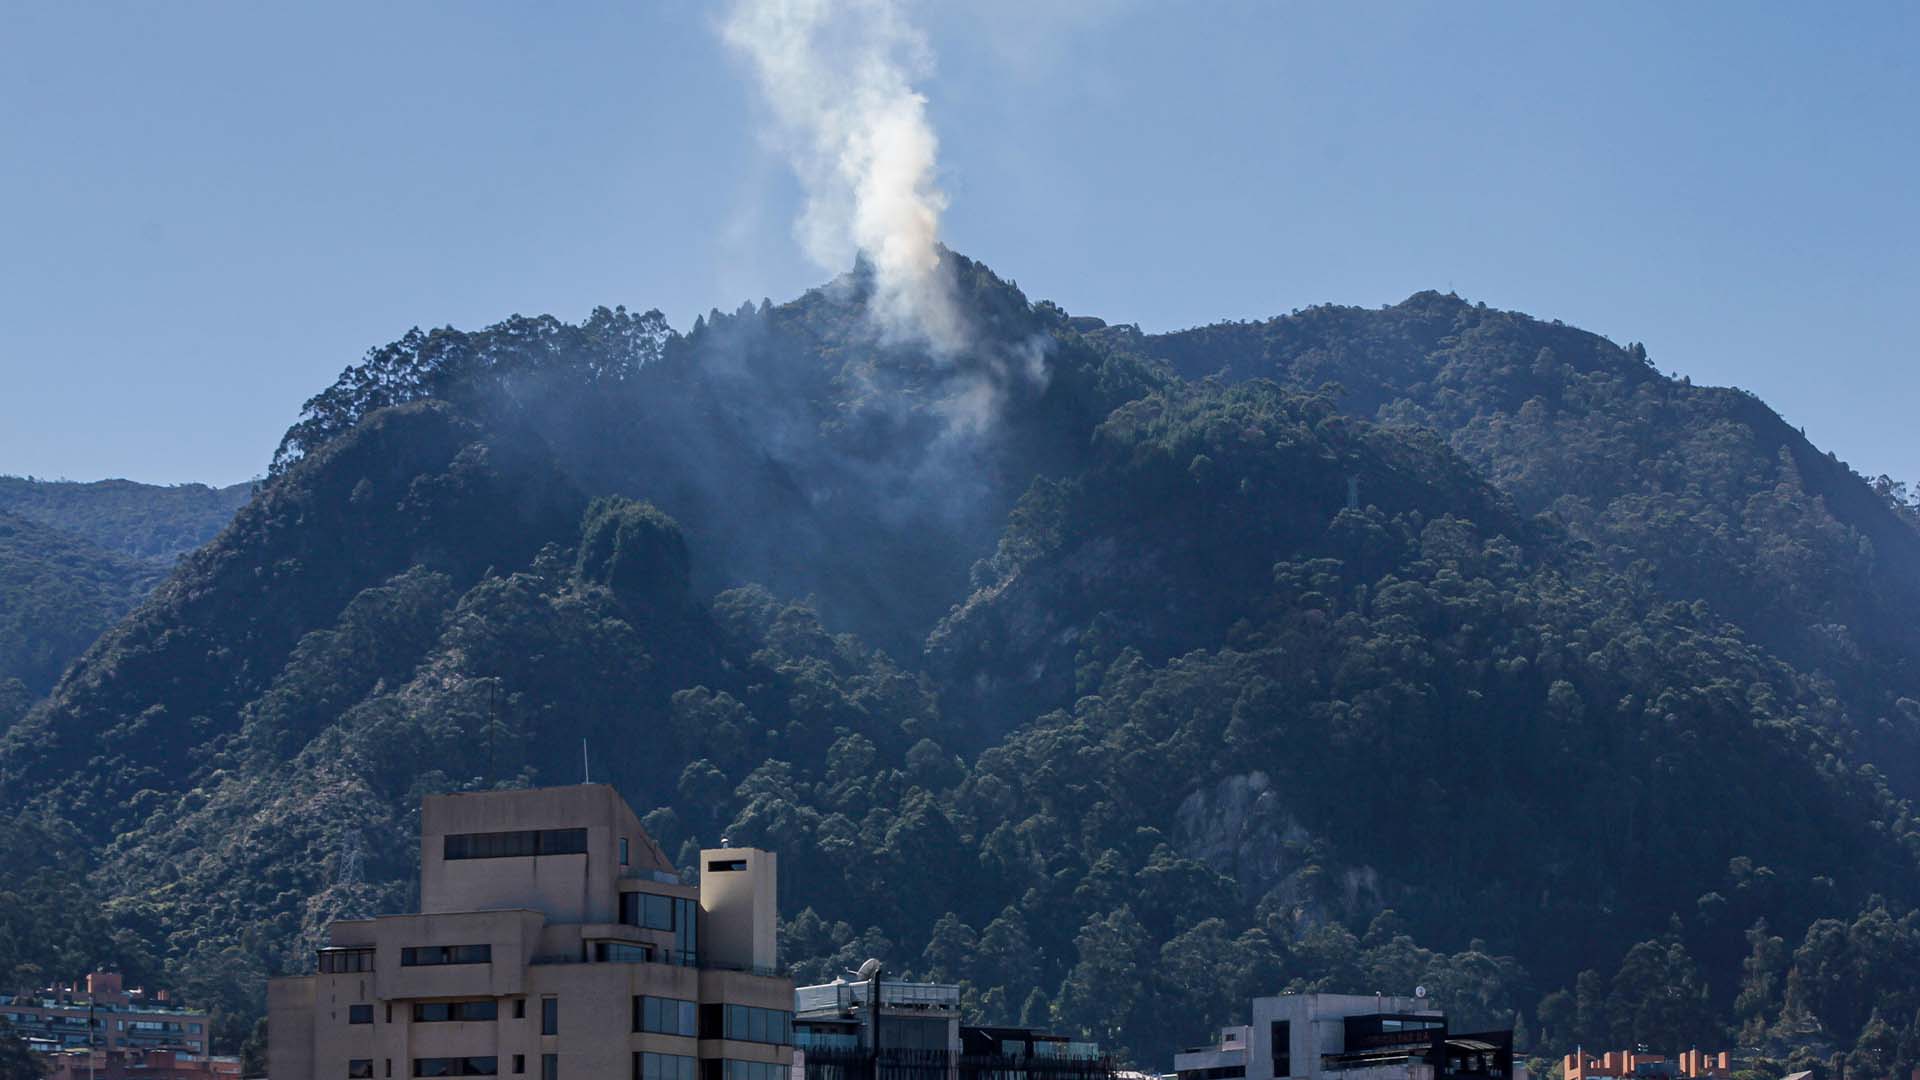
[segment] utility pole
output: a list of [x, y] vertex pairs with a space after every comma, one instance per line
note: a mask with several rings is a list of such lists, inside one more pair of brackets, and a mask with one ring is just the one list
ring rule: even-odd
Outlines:
[[876, 964], [869, 986], [869, 1001], [870, 1015], [873, 1032], [873, 1073], [872, 1080], [881, 1080], [881, 991], [884, 968]]
[[497, 784], [494, 749], [495, 729], [498, 723], [496, 701], [498, 678], [489, 678], [489, 714], [487, 731], [488, 785], [490, 789]]
[[96, 1080], [95, 1034], [95, 998], [90, 989], [88, 997], [88, 1009], [87, 1016], [89, 1057], [88, 1068], [89, 1080]]

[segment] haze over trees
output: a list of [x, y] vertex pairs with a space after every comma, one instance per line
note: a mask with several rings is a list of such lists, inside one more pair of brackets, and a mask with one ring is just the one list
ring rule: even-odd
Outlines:
[[226, 1047], [252, 1033], [266, 974], [304, 968], [327, 920], [411, 904], [418, 797], [429, 792], [577, 780], [580, 739], [679, 861], [723, 834], [782, 853], [783, 954], [800, 979], [828, 978], [872, 954], [913, 975], [956, 980], [985, 1017], [1081, 1029], [1149, 1064], [1234, 1018], [1256, 992], [1427, 987], [1463, 1025], [1517, 1022], [1528, 1046], [1745, 1044], [1800, 1063], [1836, 1052], [1877, 1073], [1920, 1063], [1920, 844], [1910, 802], [1920, 784], [1920, 531], [1895, 484], [1864, 481], [1748, 395], [1661, 375], [1643, 349], [1430, 292], [1381, 310], [1332, 307], [1160, 336], [1071, 315], [948, 253], [974, 345], [951, 361], [875, 337], [862, 316], [862, 271], [792, 301], [711, 313], [682, 336], [655, 314], [599, 309], [578, 325], [520, 316], [480, 331], [411, 331], [310, 400], [257, 495], [0, 736], [0, 794], [24, 857], [1, 861], [0, 973], [116, 964], [217, 1006]]

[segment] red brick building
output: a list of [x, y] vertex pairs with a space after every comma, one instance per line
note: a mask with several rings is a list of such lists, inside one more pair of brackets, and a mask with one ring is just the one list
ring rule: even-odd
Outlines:
[[1691, 1049], [1680, 1054], [1677, 1061], [1669, 1061], [1665, 1056], [1639, 1051], [1611, 1050], [1597, 1056], [1580, 1051], [1563, 1058], [1564, 1080], [1703, 1080], [1725, 1080], [1733, 1073], [1729, 1052], [1707, 1052]]
[[182, 1058], [207, 1056], [210, 1051], [210, 1017], [203, 1011], [178, 1007], [164, 991], [150, 992], [124, 986], [120, 974], [94, 972], [82, 984], [48, 986], [39, 990], [0, 994], [0, 1016], [32, 1050], [51, 1056], [70, 1051], [118, 1052], [131, 1062], [147, 1051], [170, 1051]]

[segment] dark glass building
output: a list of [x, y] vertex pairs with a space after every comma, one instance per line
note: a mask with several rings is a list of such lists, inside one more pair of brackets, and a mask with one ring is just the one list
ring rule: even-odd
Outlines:
[[[796, 989], [794, 1035], [796, 1070], [804, 1069], [804, 1080], [1114, 1080], [1113, 1064], [1096, 1045], [1024, 1027], [963, 1024], [957, 985], [880, 981], [840, 982]], [[877, 984], [879, 1009], [868, 1006]]]

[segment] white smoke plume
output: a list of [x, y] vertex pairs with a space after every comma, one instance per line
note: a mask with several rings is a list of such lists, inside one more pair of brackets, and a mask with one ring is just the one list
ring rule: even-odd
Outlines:
[[905, 17], [897, 0], [738, 0], [722, 29], [726, 42], [750, 60], [779, 129], [780, 139], [806, 191], [807, 204], [796, 231], [809, 256], [830, 272], [845, 269], [856, 252], [864, 253], [875, 272], [871, 314], [884, 333], [895, 338], [923, 340], [937, 352], [952, 353], [966, 345], [966, 327], [940, 259], [939, 222], [948, 202], [935, 181], [938, 140], [926, 115], [926, 100], [912, 85], [931, 71], [931, 53], [923, 36]]

